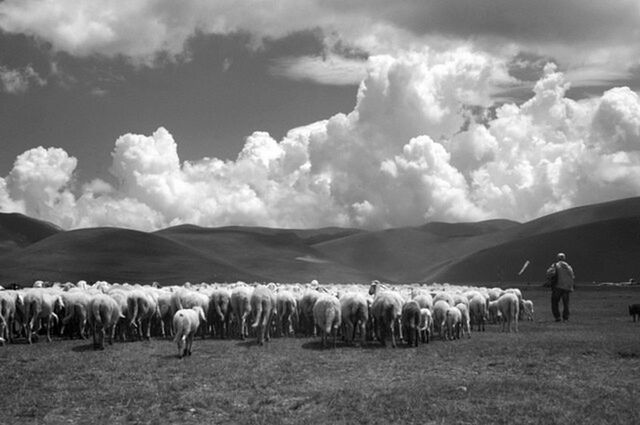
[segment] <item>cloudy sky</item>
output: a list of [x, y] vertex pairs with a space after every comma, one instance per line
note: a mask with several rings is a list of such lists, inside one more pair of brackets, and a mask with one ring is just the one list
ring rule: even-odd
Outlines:
[[423, 224], [428, 221], [474, 221], [498, 217], [524, 221], [574, 206], [640, 195], [640, 3], [636, 0], [602, 2], [587, 0], [408, 0], [397, 2], [374, 0], [184, 0], [142, 0], [131, 2], [108, 0], [5, 0], [0, 3], [0, 212], [19, 212], [55, 223], [66, 229], [106, 225], [152, 230], [183, 223], [206, 226], [243, 225], [302, 228], [338, 225], [372, 229]]

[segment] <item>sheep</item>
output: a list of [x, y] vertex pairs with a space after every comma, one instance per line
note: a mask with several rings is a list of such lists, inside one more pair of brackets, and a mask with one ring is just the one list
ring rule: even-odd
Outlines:
[[159, 320], [160, 331], [162, 338], [166, 338], [167, 332], [168, 332], [170, 336], [173, 336], [172, 327], [172, 315], [171, 302], [172, 292], [165, 290], [161, 290], [157, 292], [157, 302], [159, 314], [160, 315]]
[[628, 305], [628, 307], [629, 315], [633, 317], [633, 322], [636, 322], [637, 320], [640, 316], [640, 304], [630, 304], [632, 305]]
[[444, 329], [441, 324], [445, 321], [447, 311], [450, 306], [446, 300], [442, 300], [442, 299], [435, 302], [433, 308], [433, 318], [435, 331], [437, 331], [441, 339], [445, 338], [444, 337]]
[[529, 300], [523, 299], [521, 303], [521, 307], [523, 312], [524, 318], [529, 321], [533, 321], [534, 319], [534, 308], [533, 301]]
[[373, 281], [369, 290], [369, 294], [375, 296], [371, 307], [371, 311], [374, 322], [374, 329], [376, 337], [383, 345], [386, 345], [387, 332], [391, 337], [392, 348], [396, 348], [395, 331], [396, 325], [398, 325], [399, 331], [399, 338], [402, 339], [400, 320], [402, 311], [403, 299], [398, 293], [388, 290], [379, 290], [379, 282]]
[[513, 293], [504, 293], [501, 297], [494, 301], [490, 301], [489, 305], [489, 309], [497, 309], [501, 314], [503, 319], [502, 330], [510, 333], [512, 329], [516, 332], [518, 332], [518, 326], [519, 304], [517, 295]]
[[350, 292], [340, 297], [341, 312], [341, 316], [343, 324], [345, 330], [344, 334], [347, 344], [351, 344], [355, 340], [356, 330], [360, 329], [361, 346], [365, 346], [367, 332], [366, 329], [369, 318], [369, 305], [364, 294], [356, 292]]
[[453, 306], [454, 304], [454, 300], [451, 293], [445, 292], [438, 292], [433, 298], [433, 300], [434, 306], [437, 301], [445, 301], [449, 306]]
[[257, 331], [257, 342], [259, 345], [263, 345], [264, 341], [270, 341], [270, 325], [273, 318], [276, 302], [273, 292], [266, 285], [257, 285], [254, 289], [250, 299], [251, 307], [254, 314], [254, 321], [251, 327]]
[[309, 289], [304, 292], [298, 303], [298, 311], [299, 325], [305, 336], [316, 336], [316, 331], [313, 316], [313, 307], [320, 295], [318, 291], [313, 289]]
[[464, 336], [465, 332], [469, 338], [471, 338], [470, 318], [469, 309], [468, 305], [464, 303], [460, 303], [455, 306], [461, 313], [461, 336]]
[[476, 325], [478, 331], [485, 331], [485, 324], [487, 317], [487, 301], [485, 297], [478, 293], [471, 298], [469, 302], [469, 308], [470, 322], [471, 326]]
[[[195, 290], [183, 288], [173, 293], [171, 300], [172, 312], [175, 316], [175, 312], [181, 309], [187, 309], [196, 306], [200, 306], [204, 312], [208, 312], [210, 304], [210, 296]], [[204, 338], [204, 333], [206, 326], [202, 326], [201, 333], [202, 338]]]
[[297, 328], [297, 302], [292, 292], [288, 291], [281, 291], [276, 294], [276, 327], [278, 335], [281, 336], [285, 335], [289, 336], [294, 334], [294, 323]]
[[12, 343], [15, 323], [20, 320], [18, 316], [22, 313], [17, 308], [24, 306], [23, 295], [21, 292], [13, 290], [4, 290], [0, 292], [0, 315], [2, 318], [3, 324], [0, 330], [0, 337], [4, 338], [7, 342]]
[[190, 356], [192, 353], [192, 346], [194, 337], [199, 327], [201, 322], [205, 322], [206, 318], [203, 310], [201, 306], [196, 305], [191, 308], [185, 309], [180, 309], [174, 314], [173, 321], [173, 327], [175, 331], [174, 341], [177, 345], [178, 351], [178, 357], [182, 359], [185, 356]]
[[127, 301], [127, 307], [129, 316], [128, 321], [129, 328], [137, 329], [137, 335], [140, 340], [144, 338], [149, 341], [150, 338], [150, 332], [152, 319], [154, 315], [159, 317], [160, 315], [157, 302], [153, 295], [148, 291], [140, 289], [134, 289], [128, 294]]
[[63, 292], [62, 296], [65, 306], [65, 315], [62, 321], [62, 325], [60, 331], [60, 335], [64, 335], [65, 330], [70, 321], [74, 319], [76, 324], [78, 333], [82, 339], [86, 339], [85, 330], [88, 314], [88, 309], [91, 298], [89, 292], [81, 289], [73, 288], [67, 292]]
[[430, 309], [426, 308], [420, 308], [420, 321], [419, 330], [421, 338], [423, 343], [429, 343], [430, 337], [433, 331], [433, 320], [432, 315]]
[[24, 328], [29, 344], [31, 344], [33, 335], [37, 333], [40, 328], [41, 322], [43, 319], [47, 321], [47, 341], [52, 342], [51, 335], [52, 318], [58, 323], [58, 317], [55, 311], [64, 308], [64, 303], [60, 294], [44, 288], [34, 288], [26, 292], [24, 296], [25, 318]]
[[231, 292], [224, 288], [217, 288], [212, 291], [210, 296], [209, 311], [209, 322], [213, 328], [216, 335], [221, 339], [228, 337], [229, 331], [229, 324], [231, 316]]
[[105, 335], [107, 335], [109, 344], [113, 344], [113, 338], [115, 331], [115, 327], [119, 319], [124, 317], [121, 312], [118, 303], [108, 294], [98, 293], [92, 296], [89, 305], [89, 322], [91, 326], [93, 334], [93, 343], [94, 349], [104, 350], [104, 343]]
[[333, 347], [336, 348], [337, 331], [341, 323], [341, 306], [339, 301], [335, 296], [327, 294], [322, 294], [316, 301], [313, 307], [313, 315], [315, 324], [320, 328], [322, 336], [322, 346], [327, 347], [327, 336], [331, 333], [333, 337]]
[[401, 319], [404, 335], [406, 335], [408, 345], [417, 347], [419, 338], [421, 317], [420, 305], [414, 299], [405, 303], [402, 308]]
[[248, 336], [247, 321], [252, 309], [250, 301], [251, 297], [251, 289], [246, 286], [236, 286], [231, 292], [231, 305], [233, 314], [237, 323], [240, 339], [244, 340]]
[[444, 339], [447, 340], [460, 339], [460, 336], [462, 324], [462, 313], [458, 308], [454, 306], [455, 307], [449, 307], [446, 312], [444, 321], [441, 326], [444, 330]]

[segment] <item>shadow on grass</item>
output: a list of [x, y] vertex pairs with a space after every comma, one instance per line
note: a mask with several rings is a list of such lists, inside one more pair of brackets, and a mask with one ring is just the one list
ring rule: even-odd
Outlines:
[[75, 346], [72, 349], [73, 352], [86, 352], [101, 351], [101, 350], [94, 348], [93, 342], [89, 342], [91, 343]]
[[[376, 341], [369, 341], [364, 345], [356, 344], [358, 345], [349, 345], [342, 341], [338, 341], [335, 347], [336, 350], [368, 350], [383, 349], [386, 347]], [[321, 339], [312, 340], [302, 344], [301, 347], [306, 350], [321, 351], [333, 350], [334, 346], [332, 341], [328, 342], [326, 347], [323, 347]]]

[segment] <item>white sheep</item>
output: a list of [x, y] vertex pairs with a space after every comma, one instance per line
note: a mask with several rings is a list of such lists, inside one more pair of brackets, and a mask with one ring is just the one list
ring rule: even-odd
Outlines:
[[290, 336], [294, 334], [294, 324], [297, 328], [297, 301], [292, 292], [285, 290], [283, 291], [279, 291], [276, 295], [276, 327], [278, 336]]
[[445, 321], [446, 315], [447, 310], [451, 307], [446, 300], [440, 299], [434, 303], [433, 309], [433, 313], [434, 329], [439, 335], [442, 340], [444, 337], [444, 329], [442, 325]]
[[499, 311], [502, 317], [502, 331], [511, 332], [512, 328], [516, 332], [518, 332], [518, 326], [519, 304], [517, 295], [513, 293], [504, 293], [501, 297], [494, 301], [490, 301], [489, 306], [490, 312], [493, 308]]
[[462, 315], [461, 311], [457, 307], [449, 307], [446, 312], [444, 321], [441, 326], [444, 330], [444, 339], [447, 340], [460, 339]]
[[66, 328], [73, 319], [77, 328], [73, 330], [76, 330], [82, 339], [86, 339], [85, 329], [88, 317], [88, 311], [91, 295], [86, 290], [75, 288], [73, 288], [68, 291], [61, 294], [65, 305], [65, 315], [62, 321], [62, 325], [60, 331], [60, 335], [64, 334]]
[[216, 336], [222, 339], [229, 336], [229, 325], [231, 317], [231, 292], [225, 288], [216, 288], [210, 293], [209, 314], [209, 323], [213, 329]]
[[108, 294], [98, 293], [92, 296], [89, 306], [89, 320], [93, 333], [93, 344], [95, 349], [104, 349], [104, 344], [105, 334], [109, 339], [109, 344], [113, 344], [113, 338], [115, 331], [115, 326], [120, 318], [124, 318], [116, 301]]
[[251, 304], [250, 302], [252, 290], [249, 286], [237, 286], [231, 290], [231, 304], [233, 315], [235, 319], [236, 325], [239, 331], [239, 336], [243, 341], [248, 335], [248, 330], [247, 321], [251, 311]]
[[420, 323], [419, 330], [421, 338], [423, 343], [429, 343], [430, 337], [433, 331], [433, 320], [431, 310], [427, 308], [420, 308]]
[[299, 327], [306, 336], [316, 336], [316, 331], [313, 316], [313, 306], [321, 294], [315, 289], [306, 289], [303, 293], [298, 303], [298, 311]]
[[455, 306], [461, 313], [461, 336], [464, 336], [465, 332], [469, 338], [471, 338], [470, 318], [469, 309], [468, 305], [464, 303], [460, 303]]
[[314, 304], [313, 311], [314, 322], [321, 331], [322, 337], [322, 346], [326, 348], [328, 335], [332, 333], [333, 339], [333, 346], [336, 347], [337, 331], [341, 324], [341, 308], [339, 300], [335, 296], [328, 294], [321, 294]]
[[195, 306], [191, 308], [178, 310], [174, 315], [173, 320], [173, 327], [175, 331], [174, 341], [177, 345], [179, 358], [192, 354], [192, 346], [194, 337], [199, 327], [201, 322], [205, 322], [206, 318], [203, 309], [199, 306]]
[[534, 308], [533, 301], [529, 300], [523, 299], [521, 304], [524, 317], [525, 319], [529, 321], [533, 321], [534, 319]]
[[376, 337], [383, 345], [386, 345], [387, 333], [391, 336], [392, 347], [396, 348], [395, 330], [397, 326], [399, 333], [399, 338], [402, 339], [402, 328], [400, 324], [402, 309], [404, 302], [402, 296], [394, 291], [379, 288], [379, 282], [375, 281], [370, 285], [369, 294], [375, 296], [371, 308], [371, 314], [374, 320], [374, 329]]
[[357, 329], [360, 329], [361, 346], [364, 346], [366, 339], [366, 329], [369, 318], [369, 305], [364, 294], [357, 292], [350, 292], [340, 296], [341, 313], [344, 330], [345, 339], [348, 344], [352, 343], [355, 339]]
[[0, 292], [0, 316], [2, 316], [3, 322], [2, 328], [0, 330], [0, 336], [10, 343], [13, 342], [13, 336], [15, 323], [18, 321], [20, 313], [17, 308], [23, 309], [24, 305], [22, 292], [13, 290], [4, 290]]
[[471, 298], [469, 302], [469, 307], [470, 321], [472, 326], [476, 325], [478, 331], [485, 331], [485, 324], [487, 317], [487, 302], [486, 298], [482, 295], [478, 293]]
[[37, 333], [40, 328], [41, 320], [46, 320], [47, 326], [47, 341], [51, 343], [51, 334], [52, 320], [58, 321], [58, 317], [55, 311], [61, 310], [64, 306], [61, 294], [56, 291], [52, 291], [47, 288], [42, 288], [36, 287], [25, 292], [24, 298], [25, 318], [25, 331], [29, 344], [31, 344], [33, 335], [37, 335]]
[[252, 311], [254, 315], [254, 321], [251, 327], [257, 331], [257, 341], [259, 345], [263, 345], [264, 341], [270, 341], [270, 326], [275, 312], [276, 302], [274, 293], [266, 285], [257, 285], [254, 289], [250, 299]]

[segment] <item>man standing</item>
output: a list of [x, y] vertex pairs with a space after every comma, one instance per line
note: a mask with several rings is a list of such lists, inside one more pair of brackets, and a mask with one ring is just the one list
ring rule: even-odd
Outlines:
[[[547, 278], [552, 289], [551, 301], [552, 313], [557, 322], [562, 320], [567, 321], [569, 318], [569, 297], [575, 286], [574, 282], [575, 276], [572, 267], [566, 261], [566, 257], [564, 253], [558, 253], [556, 262], [551, 265], [547, 271]], [[562, 301], [563, 307], [562, 316], [560, 315], [559, 302]]]

